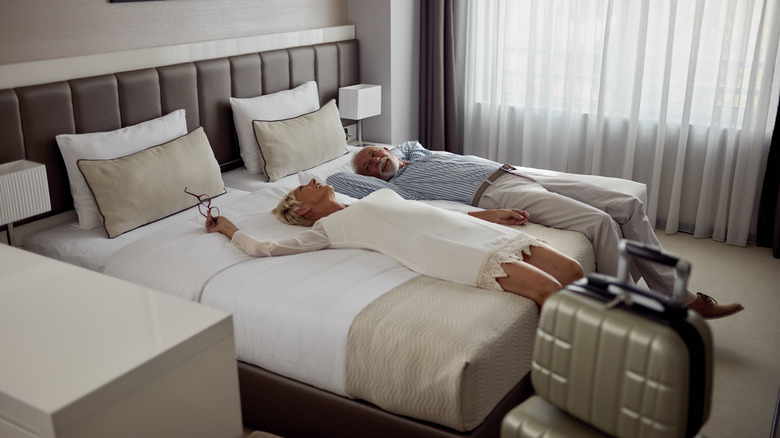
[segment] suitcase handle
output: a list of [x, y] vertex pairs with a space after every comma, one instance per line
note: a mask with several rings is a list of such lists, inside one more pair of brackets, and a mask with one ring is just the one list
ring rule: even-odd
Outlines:
[[[630, 240], [622, 240], [619, 245], [620, 255], [617, 278], [601, 274], [592, 273], [582, 282], [594, 286], [582, 290], [597, 294], [607, 299], [607, 306], [611, 307], [621, 303], [631, 306], [637, 306], [672, 319], [683, 318], [687, 315], [687, 308], [684, 302], [688, 277], [690, 272], [690, 263], [662, 251], [661, 249]], [[676, 272], [673, 295], [669, 297], [656, 291], [635, 285], [629, 276], [629, 265], [632, 257], [637, 257], [674, 267]]]
[[[690, 272], [690, 263], [677, 257], [663, 251], [662, 249], [635, 241], [624, 239], [619, 244], [620, 257], [618, 267], [618, 279], [621, 284], [631, 284], [629, 276], [629, 271], [631, 256], [641, 258], [675, 268], [675, 280], [673, 289], [672, 300], [677, 303], [684, 305], [688, 279]], [[654, 297], [658, 297], [657, 293], [653, 292], [649, 294], [644, 293], [642, 294]], [[630, 288], [635, 291], [638, 288]]]
[[626, 305], [630, 307], [645, 309], [668, 319], [684, 319], [687, 314], [687, 308], [684, 304], [651, 290], [629, 283], [619, 282], [613, 277], [596, 273], [590, 273], [586, 279], [580, 280], [584, 284], [591, 285], [591, 288], [576, 289], [581, 293], [599, 295], [606, 300], [605, 305], [610, 308], [620, 305]]

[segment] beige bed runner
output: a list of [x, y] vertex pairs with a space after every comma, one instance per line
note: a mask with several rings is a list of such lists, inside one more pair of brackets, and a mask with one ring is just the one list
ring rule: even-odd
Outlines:
[[538, 318], [538, 308], [533, 302], [510, 293], [486, 290], [425, 277], [418, 277], [399, 286], [373, 302], [358, 315], [350, 328], [347, 347], [347, 392], [354, 397], [366, 400], [392, 412], [441, 424], [460, 431], [470, 430], [478, 426], [501, 399], [530, 369], [533, 341]]

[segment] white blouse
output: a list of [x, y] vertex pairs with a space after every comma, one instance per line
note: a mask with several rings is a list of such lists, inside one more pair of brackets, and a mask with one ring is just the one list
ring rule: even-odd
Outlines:
[[342, 210], [319, 220], [312, 227], [294, 236], [276, 241], [261, 241], [243, 232], [236, 232], [231, 242], [251, 256], [273, 256], [293, 254], [327, 248], [357, 248], [377, 251], [390, 257], [417, 273], [451, 281], [474, 285], [481, 266], [488, 253], [524, 233], [518, 230], [473, 217], [463, 213], [446, 210], [415, 201], [404, 200], [391, 190], [383, 189], [369, 195]]

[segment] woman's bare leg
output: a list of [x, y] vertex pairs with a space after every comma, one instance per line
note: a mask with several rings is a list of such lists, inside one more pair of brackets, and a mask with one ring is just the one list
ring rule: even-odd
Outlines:
[[563, 254], [549, 246], [531, 246], [530, 249], [531, 256], [524, 255], [523, 260], [524, 262], [536, 267], [551, 275], [563, 286], [565, 286], [574, 281], [578, 280], [584, 276], [581, 265], [575, 260]]
[[552, 276], [536, 267], [526, 263], [518, 262], [508, 262], [500, 264], [507, 276], [496, 278], [496, 280], [503, 290], [517, 294], [533, 300], [540, 306], [551, 295], [562, 287], [560, 283]]
[[531, 299], [541, 306], [548, 297], [559, 290], [564, 286], [583, 277], [583, 271], [578, 262], [547, 246], [531, 246], [531, 256], [524, 256], [523, 262], [508, 262], [501, 265], [507, 276], [495, 279], [503, 289]]

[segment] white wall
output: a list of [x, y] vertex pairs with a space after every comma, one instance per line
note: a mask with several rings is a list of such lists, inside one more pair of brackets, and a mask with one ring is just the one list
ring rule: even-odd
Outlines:
[[115, 52], [167, 45], [174, 45], [340, 26], [348, 24], [347, 0], [197, 0], [112, 3], [106, 0], [0, 0], [0, 65], [7, 64]]
[[419, 3], [414, 0], [349, 0], [349, 22], [355, 25], [355, 33], [360, 42], [361, 70], [362, 82], [382, 85], [382, 115], [363, 120], [363, 140], [392, 144], [417, 139], [419, 131], [418, 117], [419, 75]]

